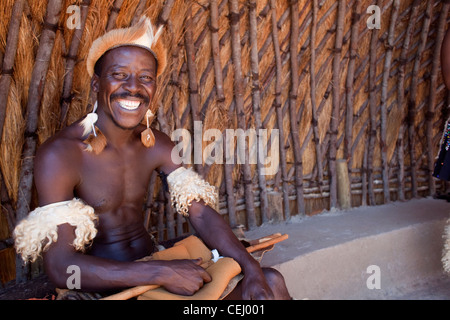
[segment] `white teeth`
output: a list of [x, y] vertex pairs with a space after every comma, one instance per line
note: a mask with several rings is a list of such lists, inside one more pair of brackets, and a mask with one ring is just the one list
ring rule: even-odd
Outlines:
[[140, 102], [138, 101], [122, 100], [120, 100], [118, 101], [121, 107], [128, 110], [134, 110], [138, 108], [140, 104]]

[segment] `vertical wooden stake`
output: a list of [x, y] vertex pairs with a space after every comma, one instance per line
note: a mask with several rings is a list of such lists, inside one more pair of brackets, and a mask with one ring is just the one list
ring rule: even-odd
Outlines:
[[332, 81], [333, 85], [332, 98], [332, 113], [330, 127], [331, 134], [330, 138], [329, 159], [328, 168], [329, 166], [330, 186], [330, 208], [333, 208], [337, 206], [337, 176], [336, 171], [337, 141], [339, 122], [340, 100], [340, 75], [341, 55], [343, 39], [343, 32], [346, 10], [346, 0], [339, 0], [338, 8], [336, 33], [333, 63], [333, 70]]
[[276, 69], [275, 99], [274, 108], [276, 109], [278, 129], [279, 129], [280, 163], [282, 179], [283, 207], [284, 217], [286, 220], [290, 218], [290, 211], [289, 198], [286, 163], [286, 154], [284, 132], [282, 107], [281, 100], [282, 70], [278, 34], [276, 14], [276, 5], [275, 0], [270, 0], [271, 13], [272, 19], [272, 36], [274, 49], [275, 53]]
[[339, 159], [336, 161], [337, 181], [337, 194], [339, 206], [343, 210], [351, 208], [351, 191], [349, 177], [348, 172], [347, 161], [344, 159]]
[[[255, 127], [259, 138], [259, 130], [263, 128], [261, 118], [261, 109], [260, 111], [261, 98], [260, 93], [261, 93], [259, 77], [259, 65], [257, 41], [257, 28], [256, 5], [256, 0], [249, 0], [249, 19], [251, 55], [252, 85], [252, 101], [255, 123]], [[258, 157], [257, 163], [258, 179], [260, 191], [260, 207], [263, 224], [272, 218], [271, 217], [268, 211], [268, 202], [266, 182], [265, 176], [261, 174], [263, 165]], [[258, 156], [264, 151], [259, 149], [260, 145], [258, 142], [257, 147], [257, 154]]]
[[[33, 69], [28, 93], [27, 114], [25, 137], [25, 142], [22, 155], [23, 160], [20, 175], [17, 199], [16, 220], [18, 222], [27, 216], [30, 210], [33, 182], [34, 158], [37, 146], [37, 134], [40, 106], [42, 99], [45, 82], [52, 52], [60, 15], [62, 11], [62, 0], [49, 0], [47, 7], [47, 12], [45, 18], [44, 27], [40, 37], [39, 46], [36, 56], [36, 61]], [[19, 258], [16, 268], [16, 282], [21, 282], [25, 281], [26, 275]]]
[[298, 45], [299, 23], [298, 0], [291, 0], [290, 4], [291, 18], [290, 50], [291, 74], [291, 84], [289, 102], [289, 108], [291, 124], [291, 134], [293, 142], [293, 146], [295, 165], [295, 177], [297, 209], [297, 214], [305, 215], [305, 207], [303, 189], [303, 171], [302, 156], [300, 148], [300, 142], [297, 112], [297, 103], [299, 82], [298, 69]]
[[[241, 50], [240, 29], [239, 18], [240, 20], [239, 7], [239, 1], [235, 0], [230, 0], [229, 4], [230, 8], [231, 46], [232, 44], [232, 57], [234, 69], [234, 94], [236, 106], [237, 118], [239, 128], [245, 131], [247, 129], [244, 105], [244, 92], [242, 72], [241, 61]], [[245, 198], [245, 202], [248, 225], [249, 229], [256, 227], [256, 216], [254, 208], [254, 199], [252, 178], [251, 174], [251, 170], [248, 159], [248, 152], [245, 152], [245, 162], [243, 165], [243, 174]]]

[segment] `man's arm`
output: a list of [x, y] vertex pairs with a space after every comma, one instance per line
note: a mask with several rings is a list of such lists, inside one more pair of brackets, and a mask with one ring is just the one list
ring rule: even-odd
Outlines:
[[[198, 202], [193, 200], [189, 209], [189, 219], [192, 225], [200, 237], [209, 248], [218, 250], [222, 256], [230, 257], [237, 261], [241, 267], [244, 274], [243, 285], [243, 299], [269, 299], [273, 298], [273, 294], [266, 281], [262, 270], [258, 262], [250, 255], [242, 244], [233, 233], [230, 227], [217, 211], [206, 205], [202, 201]], [[162, 156], [161, 164], [158, 169], [162, 171], [166, 174], [169, 174], [181, 166], [173, 162], [171, 158], [171, 153], [174, 146], [168, 137], [159, 137], [165, 140], [163, 143], [164, 147], [159, 154]]]
[[[130, 287], [139, 285], [154, 284], [160, 285], [174, 293], [190, 295], [197, 291], [204, 283], [211, 280], [209, 275], [200, 267], [201, 261], [196, 260], [130, 262], [121, 262], [88, 255], [75, 250], [72, 244], [75, 238], [75, 227], [66, 223], [58, 226], [57, 232], [58, 236], [57, 240], [51, 244], [47, 252], [43, 254], [45, 269], [50, 279], [57, 287], [66, 288], [68, 276], [67, 268], [72, 265], [80, 267], [80, 276], [81, 290], [90, 292]], [[40, 206], [72, 199], [75, 186], [80, 182], [77, 167], [80, 155], [74, 145], [70, 146], [70, 141], [56, 142], [50, 145], [46, 144], [38, 151], [35, 160], [35, 181], [38, 192]]]

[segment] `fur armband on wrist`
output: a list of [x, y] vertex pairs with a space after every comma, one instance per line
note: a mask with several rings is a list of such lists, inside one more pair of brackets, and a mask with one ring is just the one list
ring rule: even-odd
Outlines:
[[73, 242], [74, 247], [79, 251], [83, 251], [86, 245], [90, 243], [96, 235], [97, 231], [95, 227], [95, 222], [97, 218], [92, 207], [85, 204], [79, 199], [75, 198], [69, 201], [59, 202], [40, 207], [31, 212], [28, 217], [20, 222], [16, 227], [14, 231], [15, 248], [18, 254], [20, 254], [25, 262], [29, 260], [34, 261], [39, 257], [41, 253], [48, 249], [52, 242], [56, 242], [58, 237], [57, 230], [57, 226], [66, 223], [76, 227], [75, 232], [76, 237]]
[[195, 172], [190, 168], [188, 169], [181, 167], [168, 174], [167, 178], [171, 199], [172, 205], [176, 208], [177, 212], [185, 216], [189, 215], [188, 211], [192, 200], [198, 201], [203, 200], [206, 204], [214, 208], [218, 197], [214, 186], [212, 186], [204, 180]]

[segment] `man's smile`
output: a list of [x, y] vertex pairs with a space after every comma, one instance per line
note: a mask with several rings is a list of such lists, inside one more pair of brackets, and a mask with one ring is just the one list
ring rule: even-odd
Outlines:
[[121, 107], [127, 110], [134, 110], [138, 109], [141, 104], [141, 101], [132, 100], [118, 99], [117, 101]]

